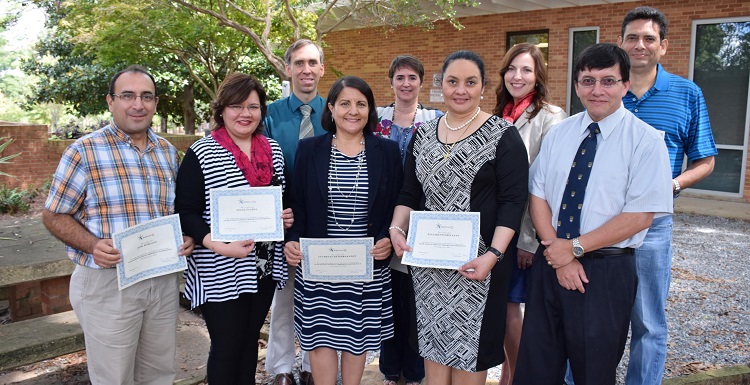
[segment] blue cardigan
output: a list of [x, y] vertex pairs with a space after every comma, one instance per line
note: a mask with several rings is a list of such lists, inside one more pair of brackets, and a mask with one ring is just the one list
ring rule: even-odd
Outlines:
[[[294, 175], [289, 185], [290, 203], [294, 213], [294, 225], [287, 231], [286, 241], [299, 241], [300, 237], [327, 238], [328, 196], [328, 174], [329, 170], [332, 134], [328, 134], [305, 139], [299, 142], [295, 158]], [[398, 144], [394, 141], [377, 137], [371, 134], [365, 134], [365, 146], [368, 175], [368, 236], [374, 237], [375, 241], [389, 236], [388, 231], [402, 181], [402, 169]]]

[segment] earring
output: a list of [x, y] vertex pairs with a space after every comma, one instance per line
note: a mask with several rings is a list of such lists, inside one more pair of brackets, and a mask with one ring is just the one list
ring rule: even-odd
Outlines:
[[482, 94], [480, 97], [480, 100], [483, 100], [484, 98], [484, 97]]

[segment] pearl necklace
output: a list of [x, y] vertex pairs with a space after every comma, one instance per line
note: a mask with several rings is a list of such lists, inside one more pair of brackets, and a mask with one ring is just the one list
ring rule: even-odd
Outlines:
[[449, 125], [447, 120], [449, 112], [447, 111], [446, 110], [444, 122], [447, 128], [451, 131], [457, 131], [465, 127], [473, 122], [477, 117], [481, 110], [481, 108], [477, 106], [477, 109], [473, 116], [468, 120], [464, 123], [459, 126], [454, 128]]

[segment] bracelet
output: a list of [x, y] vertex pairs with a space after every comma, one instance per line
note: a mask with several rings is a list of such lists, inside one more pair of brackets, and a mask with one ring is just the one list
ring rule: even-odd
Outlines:
[[399, 231], [404, 237], [405, 239], [406, 237], [406, 233], [401, 227], [397, 226], [390, 226], [388, 229], [389, 232], [394, 229]]

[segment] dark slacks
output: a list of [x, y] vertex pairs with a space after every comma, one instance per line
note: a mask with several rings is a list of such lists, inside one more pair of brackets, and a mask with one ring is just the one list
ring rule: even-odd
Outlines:
[[406, 382], [419, 382], [425, 377], [424, 360], [412, 346], [409, 341], [412, 320], [409, 309], [413, 302], [414, 292], [411, 277], [407, 274], [391, 269], [394, 323], [394, 337], [382, 342], [379, 363], [379, 369], [386, 379], [398, 382], [402, 373]]
[[273, 298], [275, 287], [275, 283], [270, 275], [258, 282], [258, 293], [241, 293], [238, 299], [220, 302], [206, 302], [200, 306], [210, 337], [211, 341], [207, 367], [207, 376], [209, 384], [254, 384], [258, 355], [258, 341], [261, 328], [264, 322]]
[[559, 285], [555, 270], [547, 264], [543, 255], [544, 248], [540, 247], [535, 256], [531, 274], [531, 283], [526, 308], [521, 343], [514, 381], [514, 385], [558, 385], [563, 383], [566, 367], [566, 360], [569, 360], [576, 385], [607, 385], [616, 383], [616, 369], [622, 356], [627, 336], [631, 312], [636, 292], [637, 280], [634, 256], [626, 254], [596, 258], [584, 257], [579, 259], [590, 282], [584, 285], [585, 293], [570, 291]]

